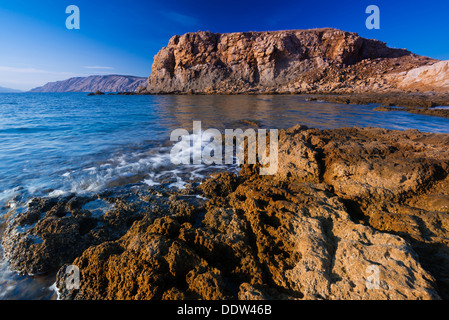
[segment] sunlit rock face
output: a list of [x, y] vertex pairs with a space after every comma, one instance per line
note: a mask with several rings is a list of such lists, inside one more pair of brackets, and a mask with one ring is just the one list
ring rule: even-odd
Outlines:
[[433, 64], [436, 60], [416, 55], [406, 50], [389, 48], [383, 42], [363, 38], [354, 33], [327, 28], [322, 29], [263, 32], [246, 32], [223, 34], [207, 32], [188, 33], [181, 36], [173, 36], [166, 47], [162, 48], [155, 57], [147, 87], [137, 91], [144, 93], [298, 93], [323, 92], [362, 92], [394, 89], [394, 85], [384, 75], [406, 72], [417, 67]]

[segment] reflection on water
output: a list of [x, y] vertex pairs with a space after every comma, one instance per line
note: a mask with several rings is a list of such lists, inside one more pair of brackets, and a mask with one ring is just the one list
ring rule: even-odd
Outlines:
[[[449, 119], [409, 113], [403, 111], [379, 112], [373, 110], [377, 105], [360, 106], [307, 101], [305, 96], [285, 95], [232, 95], [198, 96], [100, 96], [88, 97], [83, 93], [43, 94], [0, 94], [0, 224], [4, 223], [7, 214], [20, 209], [30, 198], [38, 196], [54, 196], [69, 193], [96, 192], [102, 189], [133, 183], [152, 185], [160, 183], [160, 179], [172, 179], [174, 186], [182, 186], [186, 179], [207, 175], [205, 168], [192, 166], [174, 168], [169, 159], [170, 142], [169, 137], [171, 131], [177, 128], [183, 128], [191, 132], [193, 120], [201, 120], [203, 131], [209, 128], [226, 129], [244, 128], [256, 122], [263, 128], [281, 129], [300, 124], [322, 129], [356, 126], [363, 127], [379, 127], [402, 130], [411, 128], [427, 132], [449, 132]], [[0, 259], [0, 299], [14, 298], [21, 299], [48, 299], [55, 296], [49, 288], [55, 277], [22, 277], [8, 270], [5, 261]]]
[[309, 101], [304, 96], [286, 95], [268, 95], [264, 96], [240, 95], [215, 96], [158, 96], [158, 107], [159, 115], [167, 120], [166, 124], [176, 127], [191, 128], [193, 120], [201, 120], [205, 128], [213, 127], [221, 129], [226, 128], [232, 128], [239, 124], [241, 119], [257, 120], [261, 122], [262, 127], [277, 128], [286, 128], [299, 123], [321, 129], [327, 129], [353, 126], [366, 127], [371, 126], [399, 130], [414, 128], [424, 132], [440, 132], [449, 133], [449, 119], [412, 114], [401, 111], [384, 113], [372, 110], [379, 105], [374, 104], [365, 106]]

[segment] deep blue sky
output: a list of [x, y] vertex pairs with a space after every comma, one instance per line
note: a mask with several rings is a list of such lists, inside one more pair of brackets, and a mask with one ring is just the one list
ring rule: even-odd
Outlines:
[[[326, 0], [316, 1], [286, 0], [256, 1], [231, 0], [225, 1], [204, 0], [196, 1], [165, 0], [161, 1], [126, 0], [69, 0], [0, 0], [0, 86], [27, 89], [53, 81], [93, 74], [126, 74], [144, 76], [150, 75], [153, 58], [160, 48], [166, 45], [172, 35], [201, 30], [216, 32], [258, 31], [331, 27], [359, 33], [363, 37], [379, 39], [392, 47], [405, 48], [416, 53], [439, 59], [449, 59], [449, 0], [410, 1], [360, 0], [346, 1]], [[365, 27], [366, 7], [372, 4], [379, 6], [381, 13], [381, 30], [369, 30]], [[65, 26], [67, 15], [64, 11], [68, 5], [78, 5], [81, 13], [81, 30], [68, 30]]]

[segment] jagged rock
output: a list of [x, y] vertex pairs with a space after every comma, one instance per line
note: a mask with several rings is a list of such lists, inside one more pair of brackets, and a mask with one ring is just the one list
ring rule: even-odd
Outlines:
[[200, 187], [200, 188], [205, 195], [211, 197], [221, 197], [219, 196], [225, 197], [230, 193], [234, 191], [238, 184], [238, 180], [236, 176], [232, 174], [224, 172], [214, 175], [214, 179], [210, 179], [204, 182]]
[[[350, 128], [330, 130], [309, 129], [303, 125], [279, 131], [280, 151], [278, 174], [271, 176], [260, 176], [254, 166], [244, 165], [238, 177], [228, 172], [216, 175], [192, 190], [210, 199], [204, 200], [172, 191], [156, 197], [153, 192], [137, 193], [134, 197], [111, 193], [106, 199], [116, 206], [102, 217], [91, 208], [81, 210], [87, 200], [77, 197], [68, 199], [34, 200], [27, 212], [11, 220], [3, 238], [11, 265], [18, 269], [33, 271], [44, 265], [61, 266], [57, 276], [57, 286], [62, 299], [436, 299], [449, 297], [449, 219], [446, 214], [449, 195], [449, 135], [421, 133], [417, 130], [395, 131], [373, 128]], [[70, 275], [66, 273], [67, 265], [76, 265], [80, 271], [80, 288], [71, 288], [67, 285]], [[94, 217], [102, 220], [102, 228], [92, 223], [85, 233], [78, 231], [81, 223], [77, 220]], [[71, 256], [62, 255], [61, 244], [73, 249]], [[65, 236], [65, 240], [52, 247], [48, 239], [61, 239]], [[43, 231], [54, 225], [51, 236]], [[80, 249], [68, 244], [75, 239]], [[104, 236], [93, 237], [101, 229]], [[34, 240], [39, 236], [44, 242]]]
[[148, 205], [135, 202], [131, 204], [119, 198], [111, 199], [105, 198], [68, 196], [59, 198], [41, 199], [37, 198], [32, 200], [28, 205], [28, 209], [10, 220], [3, 234], [2, 245], [5, 256], [9, 261], [10, 266], [22, 274], [34, 274], [47, 273], [59, 269], [62, 264], [70, 262], [90, 246], [98, 244], [108, 240], [117, 239], [125, 233], [133, 221], [141, 218], [142, 212]]

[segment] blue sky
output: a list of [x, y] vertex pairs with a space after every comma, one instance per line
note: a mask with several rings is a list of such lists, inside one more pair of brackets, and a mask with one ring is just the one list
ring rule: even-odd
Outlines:
[[[379, 39], [392, 47], [405, 48], [415, 53], [439, 59], [449, 59], [449, 0], [407, 1], [361, 0], [353, 1], [303, 1], [299, 0], [291, 1], [248, 1], [240, 0], [216, 1], [212, 0], [190, 1], [168, 0], [160, 1], [126, 0], [69, 0], [0, 0], [0, 86], [27, 90], [50, 81], [62, 80], [75, 76], [85, 76], [93, 74], [126, 74], [140, 76], [149, 76], [154, 55], [166, 44], [172, 35], [205, 30], [216, 32], [260, 31], [330, 27], [359, 33], [363, 37]], [[373, 4], [380, 8], [381, 30], [368, 30], [365, 26], [365, 21], [368, 16], [365, 12], [366, 7]], [[77, 5], [80, 10], [80, 30], [68, 30], [64, 24], [68, 15], [65, 11], [68, 5]]]

